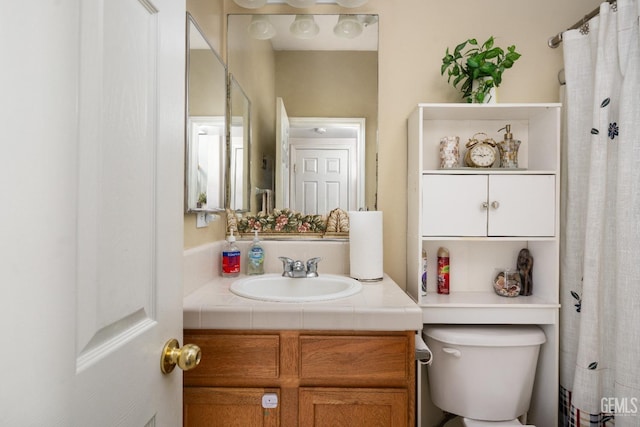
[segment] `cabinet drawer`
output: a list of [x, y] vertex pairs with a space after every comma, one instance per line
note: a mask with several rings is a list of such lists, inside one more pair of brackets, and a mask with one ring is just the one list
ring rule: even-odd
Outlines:
[[408, 357], [409, 345], [406, 337], [378, 336], [365, 337], [349, 336], [335, 336], [331, 337], [313, 336], [300, 336], [300, 375], [301, 383], [308, 384], [328, 384], [339, 385], [347, 383], [351, 385], [387, 385], [396, 384], [400, 386], [405, 385], [411, 368]]
[[231, 380], [242, 381], [248, 378], [255, 380], [274, 379], [279, 377], [279, 356], [280, 338], [278, 334], [266, 335], [251, 334], [247, 335], [228, 334], [206, 335], [185, 335], [185, 341], [199, 346], [202, 351], [202, 358], [198, 368], [183, 373], [185, 385], [215, 385], [225, 380]]

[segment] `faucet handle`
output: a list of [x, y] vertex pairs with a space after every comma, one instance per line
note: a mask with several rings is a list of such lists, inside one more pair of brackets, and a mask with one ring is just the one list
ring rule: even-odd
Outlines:
[[320, 257], [315, 257], [306, 261], [306, 268], [308, 273], [317, 273], [317, 263], [323, 259]]
[[293, 259], [286, 257], [282, 257], [282, 256], [278, 258], [282, 261], [283, 265], [283, 274], [284, 276], [287, 272], [291, 272], [294, 261]]

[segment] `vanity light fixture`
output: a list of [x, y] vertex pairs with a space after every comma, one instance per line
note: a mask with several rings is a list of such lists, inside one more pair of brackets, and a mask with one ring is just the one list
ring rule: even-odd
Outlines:
[[267, 0], [234, 0], [235, 3], [242, 7], [252, 9], [263, 7], [267, 2]]
[[233, 0], [239, 5], [246, 8], [257, 8], [267, 4], [279, 4], [286, 3], [293, 7], [302, 8], [307, 8], [315, 5], [316, 4], [337, 4], [342, 7], [349, 8], [353, 8], [361, 6], [367, 3], [369, 0]]
[[296, 37], [302, 39], [309, 39], [315, 37], [319, 32], [319, 27], [312, 15], [296, 15], [294, 22], [291, 24], [290, 29], [291, 33]]
[[270, 39], [276, 35], [276, 30], [274, 26], [266, 15], [254, 15], [247, 29], [250, 35], [255, 39], [262, 40], [266, 40]]
[[340, 15], [337, 23], [334, 27], [333, 31], [336, 36], [342, 38], [348, 39], [352, 39], [358, 36], [362, 33], [363, 29], [363, 23], [359, 20], [357, 15]]
[[343, 7], [349, 8], [353, 8], [361, 6], [365, 4], [369, 0], [336, 0], [337, 4]]
[[299, 8], [305, 8], [313, 6], [316, 2], [316, 0], [286, 0], [286, 3], [290, 5], [291, 6]]

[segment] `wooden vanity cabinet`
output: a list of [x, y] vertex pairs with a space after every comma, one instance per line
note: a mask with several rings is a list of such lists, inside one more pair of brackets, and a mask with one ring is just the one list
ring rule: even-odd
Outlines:
[[[240, 331], [218, 330], [185, 330], [185, 341], [199, 345], [202, 350], [202, 361], [198, 367], [184, 373], [184, 427], [229, 425], [248, 426], [279, 426], [294, 427], [346, 425], [350, 426], [413, 426], [415, 422], [415, 390], [414, 331], [398, 332], [324, 331]], [[262, 398], [265, 393], [274, 393], [278, 399], [277, 408], [268, 409], [262, 408]]]

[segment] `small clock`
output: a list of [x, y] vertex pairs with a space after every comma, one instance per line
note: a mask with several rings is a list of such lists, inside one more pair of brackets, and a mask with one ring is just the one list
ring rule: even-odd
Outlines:
[[496, 151], [496, 144], [494, 140], [488, 137], [481, 141], [475, 138], [479, 134], [475, 134], [466, 144], [467, 150], [464, 159], [465, 165], [469, 167], [486, 168], [492, 167], [498, 158]]

